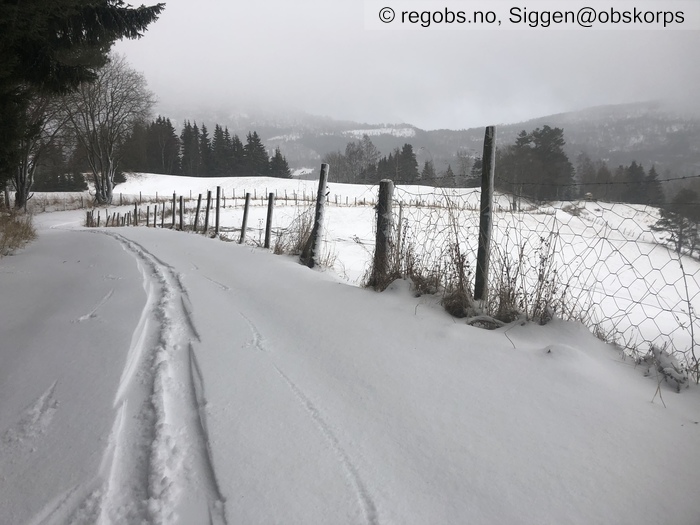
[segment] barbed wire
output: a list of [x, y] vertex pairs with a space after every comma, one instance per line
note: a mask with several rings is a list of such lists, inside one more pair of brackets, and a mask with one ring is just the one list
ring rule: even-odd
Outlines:
[[[585, 182], [576, 182], [553, 184], [543, 182], [531, 181], [518, 181], [502, 178], [504, 177], [496, 176], [494, 180], [510, 184], [530, 186], [535, 185], [539, 186], [546, 185], [561, 188], [585, 186], [608, 186], [627, 185], [648, 184], [649, 181], [634, 182], [628, 181]], [[684, 176], [661, 179], [655, 179], [654, 182], [665, 183], [686, 180], [695, 180], [700, 179], [700, 175], [691, 175], [687, 176]]]

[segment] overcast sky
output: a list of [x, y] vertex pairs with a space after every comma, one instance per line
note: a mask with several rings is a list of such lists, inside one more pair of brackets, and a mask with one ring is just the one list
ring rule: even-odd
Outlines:
[[[365, 4], [360, 0], [167, 0], [165, 11], [141, 40], [118, 43], [115, 50], [126, 55], [131, 66], [145, 74], [148, 84], [160, 100], [158, 110], [192, 107], [192, 119], [200, 105], [241, 110], [288, 108], [313, 114], [370, 123], [407, 122], [426, 129], [448, 128], [457, 129], [512, 122], [591, 106], [665, 98], [698, 106], [700, 79], [700, 31], [585, 31], [532, 31], [371, 31], [365, 29]], [[386, 4], [399, 8], [402, 0], [387, 0]]]

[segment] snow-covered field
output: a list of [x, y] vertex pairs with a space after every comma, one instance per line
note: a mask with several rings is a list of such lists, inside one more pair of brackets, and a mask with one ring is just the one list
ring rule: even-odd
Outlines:
[[[659, 217], [658, 209], [643, 206], [585, 201], [536, 206], [523, 203], [523, 212], [512, 213], [508, 196], [500, 195], [495, 198], [494, 232], [494, 253], [491, 276], [493, 283], [501, 278], [504, 258], [521, 269], [521, 288], [532, 290], [538, 285], [541, 257], [549, 251], [561, 290], [566, 289], [568, 306], [585, 319], [590, 329], [596, 327], [623, 345], [645, 351], [651, 343], [682, 352], [699, 343], [700, 325], [700, 264], [687, 256], [681, 259], [661, 242], [662, 235], [650, 229]], [[158, 197], [161, 213], [164, 201], [169, 211], [173, 192], [186, 198], [186, 224], [193, 225], [197, 196], [220, 187], [225, 200], [221, 215], [222, 230], [229, 239], [238, 240], [243, 216], [243, 196], [249, 191], [253, 199], [248, 224], [247, 242], [261, 245], [266, 215], [267, 194], [274, 191], [277, 197], [272, 229], [277, 234], [287, 228], [300, 211], [312, 208], [318, 182], [261, 178], [195, 178], [142, 174], [131, 177], [116, 189], [115, 202], [145, 201]], [[454, 243], [453, 217], [458, 224], [459, 242], [473, 276], [478, 236], [478, 213], [480, 198], [478, 189], [439, 189], [423, 186], [400, 186], [395, 191], [395, 216], [398, 222], [398, 201], [404, 204], [401, 213], [405, 237], [402, 242], [411, 244], [421, 265], [441, 271]], [[376, 186], [334, 183], [330, 177], [324, 251], [334, 263], [334, 270], [352, 284], [360, 284], [369, 266], [374, 248]], [[125, 206], [108, 212], [127, 212], [133, 209]], [[145, 215], [147, 204], [140, 206]]]
[[[84, 210], [38, 214], [39, 238], [18, 254], [0, 260], [0, 509], [1, 524], [132, 523], [299, 523], [458, 524], [465, 523], [698, 524], [700, 519], [697, 491], [700, 480], [700, 391], [695, 385], [677, 392], [662, 382], [658, 394], [655, 373], [647, 377], [616, 349], [595, 339], [583, 325], [555, 320], [545, 326], [525, 325], [484, 332], [448, 317], [433, 296], [414, 297], [402, 281], [380, 294], [347, 283], [359, 280], [371, 253], [373, 210], [371, 205], [329, 207], [326, 240], [345, 267], [316, 272], [262, 249], [164, 229], [128, 228], [83, 229]], [[217, 187], [218, 179], [185, 180], [145, 176], [119, 188], [124, 194], [197, 193]], [[293, 208], [280, 194], [315, 193], [315, 182], [284, 181], [277, 189], [279, 227]], [[374, 198], [374, 188], [331, 184], [329, 199], [342, 202]], [[586, 203], [588, 225], [612, 221], [601, 205]], [[226, 195], [253, 190], [244, 180], [227, 179]], [[240, 204], [223, 212], [222, 225], [239, 224]], [[260, 202], [248, 222], [253, 227], [266, 211]], [[624, 219], [615, 231], [631, 230], [640, 221]]]

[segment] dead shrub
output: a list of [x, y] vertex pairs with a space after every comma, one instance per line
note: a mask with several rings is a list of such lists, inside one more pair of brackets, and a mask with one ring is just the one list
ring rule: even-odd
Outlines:
[[447, 294], [442, 298], [441, 303], [445, 310], [451, 315], [457, 318], [464, 318], [473, 316], [475, 313], [472, 296], [468, 292], [461, 290], [456, 290]]
[[0, 257], [11, 254], [16, 250], [22, 247], [27, 243], [36, 238], [36, 231], [33, 226], [32, 216], [28, 214], [24, 214], [13, 211], [11, 212], [4, 212], [0, 213]]
[[304, 249], [307, 242], [312, 232], [315, 212], [315, 206], [310, 205], [298, 209], [292, 221], [288, 227], [278, 231], [273, 249], [273, 253], [277, 254], [300, 255]]

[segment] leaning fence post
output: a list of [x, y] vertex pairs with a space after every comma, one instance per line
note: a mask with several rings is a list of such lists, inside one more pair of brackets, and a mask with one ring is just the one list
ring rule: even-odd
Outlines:
[[181, 195], [179, 199], [179, 228], [182, 232], [183, 228], [183, 215], [184, 201], [184, 197]]
[[392, 230], [392, 211], [393, 181], [386, 179], [380, 181], [379, 188], [379, 193], [377, 205], [377, 218], [376, 241], [372, 274], [370, 278], [369, 285], [376, 289], [383, 289], [387, 284], [388, 272], [389, 268], [390, 246]]
[[221, 193], [221, 187], [217, 185], [216, 194], [216, 201], [215, 224], [215, 235], [219, 235], [220, 221], [220, 215]]
[[269, 249], [270, 247], [270, 239], [271, 235], [272, 219], [273, 211], [275, 200], [275, 194], [271, 192], [268, 196], [268, 205], [266, 225], [265, 235], [264, 248]]
[[490, 243], [493, 218], [492, 211], [492, 206], [494, 186], [495, 158], [495, 147], [496, 131], [495, 126], [487, 126], [485, 133], [482, 161], [482, 179], [480, 213], [479, 244], [478, 248], [474, 298], [479, 301], [486, 301], [488, 293], [488, 275], [490, 259]]
[[399, 210], [397, 226], [396, 254], [397, 268], [401, 274], [401, 277], [404, 277], [403, 272], [401, 265], [397, 263], [401, 260], [402, 247], [403, 237], [402, 239], [403, 231], [403, 203], [401, 200], [399, 203]]
[[198, 197], [197, 205], [194, 224], [194, 231], [196, 232], [198, 231], [199, 215], [201, 207], [202, 196], [201, 192]]
[[211, 206], [211, 190], [207, 190], [207, 200], [205, 216], [204, 231], [205, 235], [208, 231], [209, 223], [209, 217]]
[[313, 228], [309, 238], [300, 257], [300, 262], [310, 268], [315, 267], [320, 251], [320, 241], [325, 207], [327, 182], [328, 177], [329, 165], [324, 162], [321, 167], [316, 203], [315, 218]]
[[247, 225], [249, 206], [251, 195], [250, 193], [246, 193], [245, 198], [244, 210], [243, 219], [241, 230], [241, 236], [240, 234], [239, 244], [243, 244], [245, 240]]

